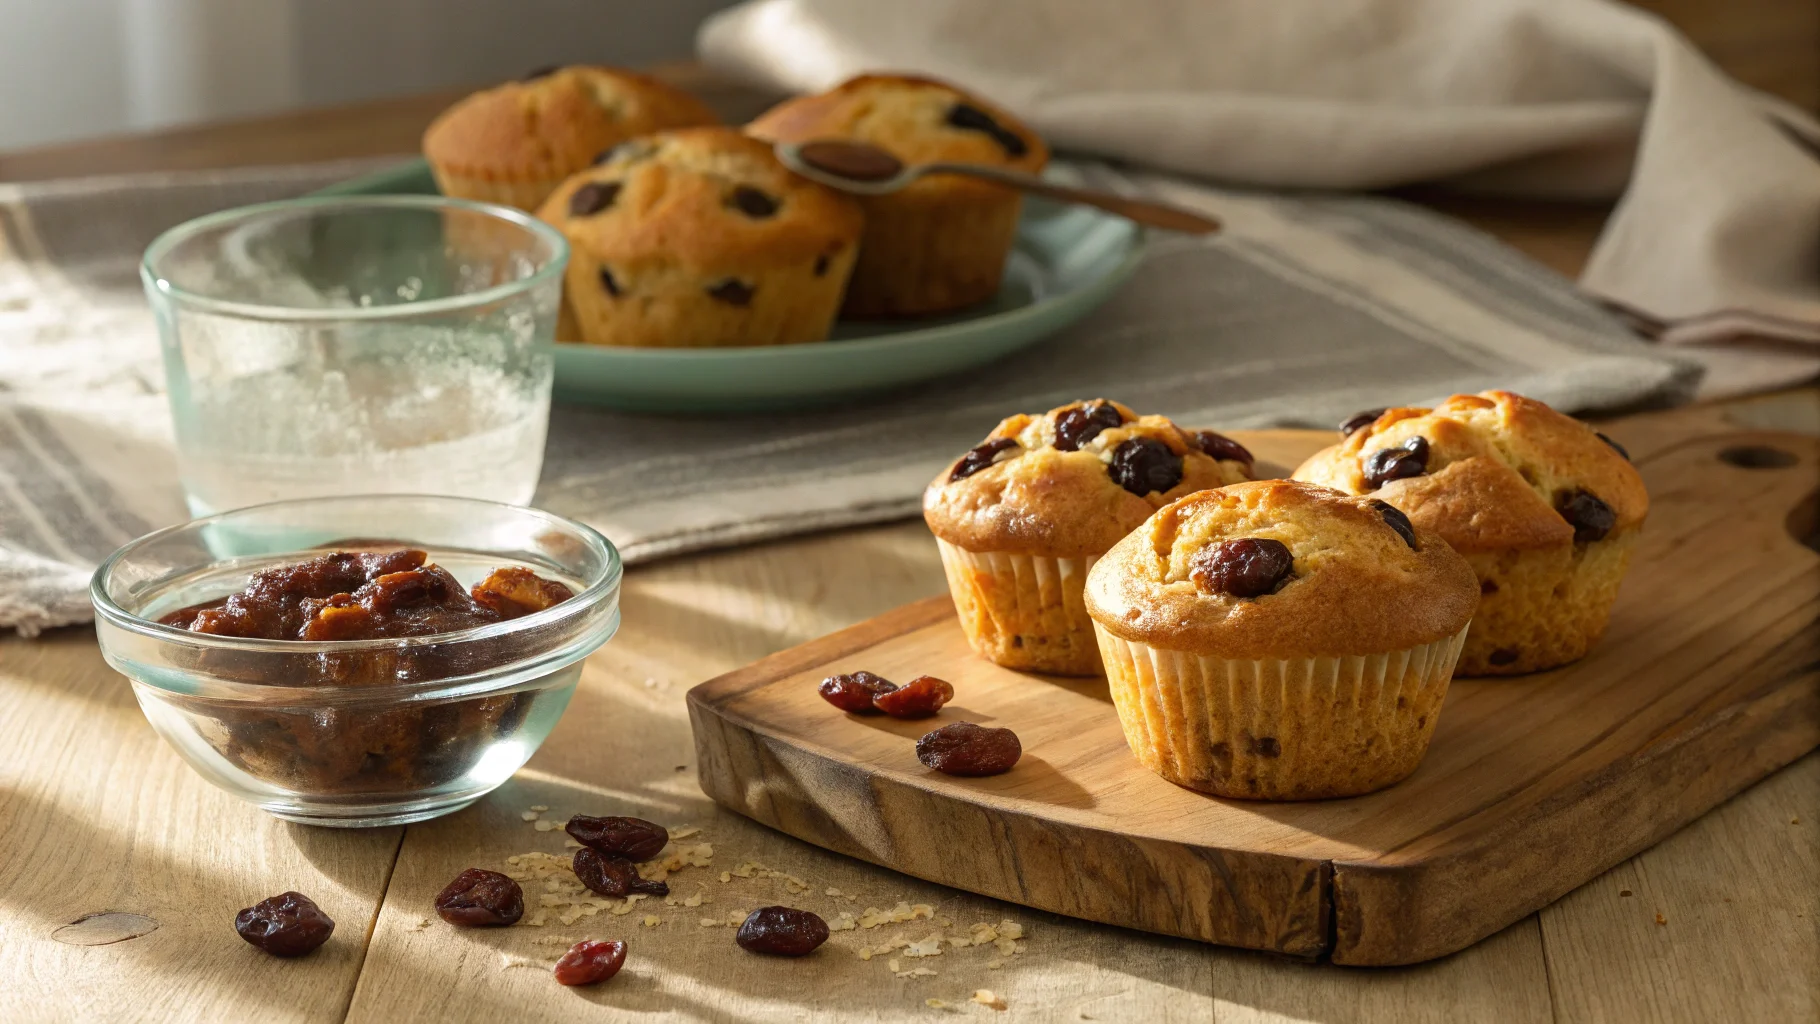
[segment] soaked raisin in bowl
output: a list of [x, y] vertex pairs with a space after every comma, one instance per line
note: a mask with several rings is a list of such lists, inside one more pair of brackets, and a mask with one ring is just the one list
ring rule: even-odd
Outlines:
[[536, 750], [567, 706], [586, 657], [610, 639], [618, 625], [619, 556], [607, 539], [585, 526], [544, 512], [469, 499], [417, 495], [292, 500], [225, 513], [145, 536], [116, 552], [98, 571], [92, 589], [102, 653], [129, 680], [150, 723], [195, 769], [221, 787], [285, 819], [329, 825], [378, 825], [420, 820], [463, 807], [506, 780]]

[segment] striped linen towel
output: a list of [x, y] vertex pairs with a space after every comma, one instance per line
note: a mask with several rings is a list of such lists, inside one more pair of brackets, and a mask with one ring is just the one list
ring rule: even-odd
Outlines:
[[[1219, 215], [1228, 230], [1209, 239], [1157, 235], [1133, 280], [1099, 311], [1059, 336], [980, 370], [838, 409], [729, 417], [656, 417], [561, 405], [554, 412], [537, 505], [590, 522], [617, 542], [628, 561], [915, 515], [922, 486], [952, 457], [1013, 411], [1039, 411], [1080, 397], [1106, 396], [1198, 426], [1328, 425], [1363, 407], [1429, 401], [1454, 392], [1507, 387], [1575, 412], [1670, 404], [1692, 395], [1699, 367], [1638, 339], [1566, 281], [1477, 232], [1408, 204], [1376, 197], [1239, 192], [1095, 167], [1096, 184], [1145, 192]], [[27, 633], [88, 620], [87, 579], [99, 560], [136, 534], [183, 518], [156, 335], [137, 283], [137, 255], [159, 230], [211, 210], [307, 192], [371, 166], [334, 165], [0, 186], [0, 625]]]

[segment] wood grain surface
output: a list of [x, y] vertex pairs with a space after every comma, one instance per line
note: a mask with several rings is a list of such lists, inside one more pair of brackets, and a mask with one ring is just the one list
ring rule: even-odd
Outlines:
[[[1453, 952], [1538, 909], [1820, 743], [1820, 554], [1802, 545], [1820, 464], [1820, 444], [1799, 436], [1743, 431], [1708, 432], [1697, 425], [1682, 436], [1660, 431], [1632, 450], [1654, 497], [1649, 523], [1605, 641], [1587, 659], [1553, 672], [1518, 679], [1456, 680], [1425, 762], [1409, 780], [1354, 800], [1284, 803], [1217, 800], [1164, 782], [1131, 759], [1103, 683], [1043, 678], [1001, 668], [974, 657], [946, 598], [927, 599], [698, 686], [690, 695], [703, 788], [724, 805], [829, 849], [1001, 899], [1110, 924], [1349, 964], [1408, 964]], [[955, 684], [958, 697], [937, 723], [839, 715], [815, 693], [820, 678], [863, 668], [897, 680], [932, 673]], [[961, 719], [1014, 728], [1026, 751], [1016, 771], [987, 780], [949, 778], [917, 764], [910, 745], [936, 724]], [[1284, 432], [1241, 439], [1288, 461], [1332, 442], [1330, 433]], [[1763, 452], [1785, 453], [1787, 464], [1763, 469]]]

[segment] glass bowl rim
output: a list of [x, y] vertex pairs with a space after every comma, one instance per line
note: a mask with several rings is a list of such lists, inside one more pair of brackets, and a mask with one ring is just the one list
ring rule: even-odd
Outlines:
[[[409, 493], [292, 498], [234, 509], [191, 520], [145, 534], [116, 550], [95, 569], [88, 591], [97, 615], [116, 627], [161, 642], [243, 652], [297, 655], [404, 649], [488, 640], [558, 623], [585, 614], [617, 593], [623, 576], [623, 563], [617, 548], [605, 535], [581, 522], [536, 508], [468, 497]], [[255, 511], [349, 501], [427, 500], [465, 505], [490, 507], [536, 518], [574, 533], [605, 559], [605, 572], [567, 601], [519, 618], [448, 632], [415, 637], [333, 641], [272, 640], [200, 633], [159, 623], [122, 609], [107, 592], [107, 581], [119, 564], [144, 547], [188, 530], [195, 530]], [[305, 690], [310, 686], [292, 687], [282, 683], [261, 683], [262, 688]]]
[[[188, 308], [214, 314], [256, 320], [321, 322], [380, 321], [449, 313], [489, 305], [537, 287], [562, 276], [572, 252], [566, 236], [555, 227], [523, 211], [503, 205], [441, 196], [411, 195], [374, 195], [366, 196], [307, 196], [235, 207], [188, 220], [163, 231], [146, 247], [138, 267], [145, 288]], [[206, 231], [239, 221], [276, 213], [361, 209], [463, 210], [513, 224], [550, 245], [552, 256], [529, 276], [472, 293], [381, 306], [334, 308], [284, 306], [216, 298], [184, 289], [160, 274], [153, 265], [177, 246]]]

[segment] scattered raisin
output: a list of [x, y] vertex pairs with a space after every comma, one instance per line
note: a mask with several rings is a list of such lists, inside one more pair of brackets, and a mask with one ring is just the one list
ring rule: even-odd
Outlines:
[[665, 880], [645, 879], [641, 877], [636, 879], [628, 886], [630, 893], [659, 897], [664, 897], [670, 895], [670, 888]]
[[1402, 446], [1382, 449], [1374, 452], [1367, 458], [1364, 467], [1365, 480], [1374, 488], [1379, 488], [1391, 480], [1422, 475], [1426, 470], [1429, 454], [1429, 445], [1425, 438], [1418, 435], [1408, 439]]
[[622, 187], [620, 182], [590, 182], [575, 190], [571, 195], [569, 202], [569, 211], [572, 216], [580, 217], [594, 214], [611, 206], [614, 202]]
[[1000, 453], [1018, 447], [1018, 442], [1011, 438], [993, 438], [984, 442], [970, 450], [957, 461], [949, 477], [950, 482], [957, 481], [970, 476], [992, 465]]
[[779, 206], [778, 201], [768, 194], [754, 187], [742, 185], [735, 188], [730, 197], [730, 204], [746, 215], [756, 219], [766, 218], [775, 214]]
[[631, 890], [632, 884], [640, 879], [636, 867], [631, 861], [619, 856], [605, 855], [588, 846], [574, 852], [572, 859], [572, 870], [579, 880], [590, 890], [604, 896], [623, 899]]
[[1417, 549], [1416, 535], [1413, 525], [1405, 513], [1388, 503], [1378, 499], [1370, 499], [1369, 504], [1379, 512], [1386, 524], [1405, 540], [1406, 544], [1412, 549]]
[[923, 674], [898, 689], [877, 695], [873, 699], [874, 706], [894, 718], [913, 719], [933, 716], [954, 697], [954, 688], [947, 681]]
[[334, 922], [309, 898], [292, 890], [264, 900], [239, 912], [234, 923], [236, 932], [247, 942], [272, 955], [282, 957], [296, 957], [312, 952], [328, 940], [334, 929]]
[[1574, 542], [1587, 543], [1603, 539], [1616, 524], [1616, 515], [1612, 508], [1596, 496], [1584, 490], [1577, 490], [1557, 495], [1556, 509], [1566, 522], [1574, 528]]
[[1206, 454], [1218, 460], [1238, 461], [1250, 466], [1254, 461], [1254, 457], [1245, 447], [1229, 437], [1210, 430], [1203, 430], [1192, 434], [1198, 447]]
[[669, 841], [667, 830], [659, 824], [640, 818], [625, 816], [592, 817], [576, 815], [565, 825], [565, 831], [578, 842], [600, 853], [623, 858], [636, 862], [649, 860], [657, 855]]
[[853, 673], [836, 675], [827, 678], [820, 685], [818, 691], [824, 700], [842, 710], [856, 714], [878, 714], [880, 710], [874, 703], [874, 698], [898, 689], [896, 684], [872, 673], [861, 670]]
[[954, 776], [975, 777], [995, 775], [1009, 771], [1021, 757], [1022, 747], [1016, 735], [1011, 729], [983, 727], [969, 722], [956, 722], [926, 734], [915, 744], [918, 761], [930, 768]]
[[1372, 424], [1387, 410], [1383, 408], [1360, 411], [1339, 424], [1337, 429], [1344, 436], [1349, 436], [1356, 431]]
[[1252, 598], [1272, 593], [1289, 577], [1293, 568], [1293, 557], [1287, 546], [1278, 540], [1258, 538], [1241, 538], [1220, 543], [1202, 550], [1192, 558], [1190, 578], [1202, 591], [1211, 594], [1226, 594], [1241, 598]]
[[1023, 157], [1029, 148], [1021, 137], [1000, 125], [993, 117], [978, 108], [963, 102], [957, 102], [949, 111], [946, 120], [949, 125], [963, 129], [983, 132], [991, 137], [1012, 157]]
[[460, 926], [508, 926], [522, 918], [524, 908], [522, 890], [517, 882], [502, 873], [471, 867], [460, 874], [435, 897], [434, 905], [439, 915], [447, 922]]
[[736, 937], [737, 944], [748, 951], [767, 955], [797, 957], [810, 953], [827, 940], [830, 933], [824, 920], [812, 912], [781, 906], [767, 906], [753, 911], [739, 927]]
[[1054, 427], [1055, 438], [1053, 448], [1062, 451], [1074, 451], [1079, 449], [1105, 430], [1120, 426], [1124, 422], [1122, 414], [1109, 402], [1097, 401], [1068, 408], [1056, 416]]
[[754, 295], [754, 288], [736, 279], [729, 278], [707, 288], [707, 294], [718, 300], [737, 307], [744, 307], [749, 305]]
[[569, 948], [554, 967], [554, 977], [558, 983], [567, 986], [589, 985], [605, 981], [618, 973], [626, 959], [627, 947], [624, 941], [581, 940]]
[[1626, 448], [1610, 437], [1600, 432], [1595, 432], [1596, 436], [1602, 441], [1609, 446], [1629, 462], [1631, 458]]
[[604, 290], [613, 297], [619, 297], [622, 293], [621, 288], [608, 267], [601, 266], [597, 274]]
[[1154, 492], [1167, 492], [1180, 482], [1183, 472], [1183, 460], [1161, 441], [1146, 437], [1133, 437], [1121, 442], [1114, 451], [1109, 473], [1113, 481], [1131, 493], [1141, 496]]

